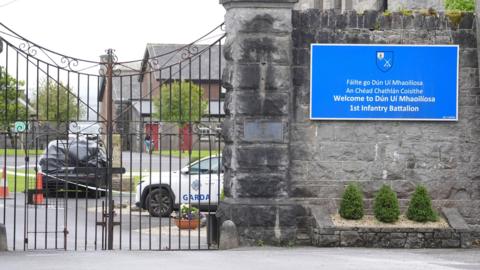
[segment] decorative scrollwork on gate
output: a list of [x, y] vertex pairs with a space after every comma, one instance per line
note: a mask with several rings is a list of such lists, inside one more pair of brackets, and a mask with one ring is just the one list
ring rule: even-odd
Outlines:
[[27, 54], [31, 56], [36, 56], [37, 54], [37, 46], [34, 45], [34, 44], [27, 41], [26, 41], [19, 44], [19, 49], [26, 53]]
[[192, 44], [183, 49], [181, 56], [183, 60], [190, 58], [198, 54], [198, 50], [199, 51], [197, 46]]
[[79, 63], [78, 59], [69, 57], [67, 56], [62, 56], [61, 60], [60, 61], [62, 65], [61, 67], [67, 69], [71, 71], [75, 71], [75, 68], [78, 67]]

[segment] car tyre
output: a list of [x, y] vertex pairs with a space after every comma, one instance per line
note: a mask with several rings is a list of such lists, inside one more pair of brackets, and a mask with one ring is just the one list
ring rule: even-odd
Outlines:
[[156, 217], [169, 217], [173, 210], [173, 200], [170, 193], [165, 189], [161, 188], [159, 189], [155, 189], [151, 191], [148, 195], [146, 199], [146, 203], [147, 209], [151, 216]]

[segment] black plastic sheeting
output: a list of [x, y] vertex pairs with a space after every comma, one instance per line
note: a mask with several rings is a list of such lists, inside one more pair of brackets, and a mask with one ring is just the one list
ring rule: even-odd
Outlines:
[[67, 140], [56, 140], [49, 142], [46, 150], [39, 160], [39, 164], [43, 172], [46, 173], [64, 172], [75, 168], [105, 168], [107, 165], [106, 153], [102, 143], [97, 142], [97, 140], [92, 140], [71, 138]]

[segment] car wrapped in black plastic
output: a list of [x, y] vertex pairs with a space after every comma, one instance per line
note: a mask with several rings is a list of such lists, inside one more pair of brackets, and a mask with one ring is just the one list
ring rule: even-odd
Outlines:
[[90, 194], [102, 194], [106, 186], [106, 181], [107, 161], [105, 149], [102, 142], [98, 139], [91, 140], [84, 136], [75, 138], [71, 137], [66, 140], [56, 140], [50, 141], [43, 154], [38, 161], [39, 171], [43, 176], [42, 182], [43, 192], [46, 196], [56, 196], [59, 194], [78, 192]]

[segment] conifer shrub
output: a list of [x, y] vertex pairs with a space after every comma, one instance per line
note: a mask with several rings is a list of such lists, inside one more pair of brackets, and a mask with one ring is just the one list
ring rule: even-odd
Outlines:
[[342, 196], [342, 200], [340, 206], [339, 213], [342, 218], [352, 220], [356, 220], [361, 219], [364, 215], [363, 194], [360, 188], [355, 184], [349, 184], [346, 188]]
[[437, 213], [433, 210], [430, 197], [427, 190], [424, 186], [418, 185], [409, 203], [407, 214], [407, 218], [411, 220], [419, 222], [436, 221], [438, 218]]
[[374, 214], [376, 219], [382, 222], [389, 223], [393, 223], [399, 219], [400, 212], [399, 205], [396, 193], [387, 185], [383, 185], [380, 190], [376, 193], [374, 201]]
[[455, 10], [460, 11], [474, 12], [475, 10], [475, 1], [473, 0], [445, 0], [445, 7], [447, 11]]

